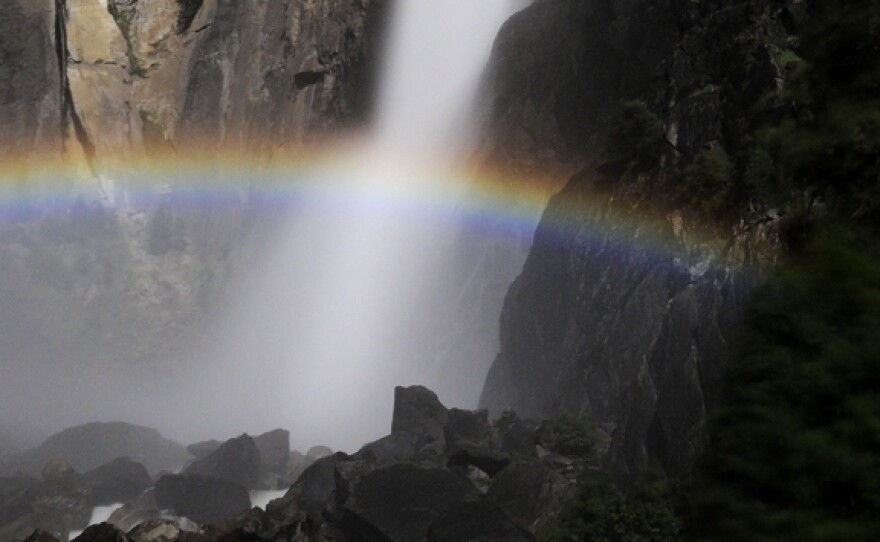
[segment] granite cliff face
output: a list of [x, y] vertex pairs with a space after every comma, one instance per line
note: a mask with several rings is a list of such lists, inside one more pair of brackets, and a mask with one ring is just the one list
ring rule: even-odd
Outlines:
[[[722, 149], [732, 156], [740, 150], [740, 130], [757, 101], [784, 83], [786, 70], [779, 56], [792, 45], [788, 34], [803, 13], [799, 1], [771, 9], [762, 3], [622, 2], [538, 1], [508, 22], [496, 44], [494, 71], [488, 81], [491, 103], [483, 142], [501, 159], [540, 169], [543, 164], [587, 164], [548, 205], [523, 272], [509, 290], [501, 320], [501, 349], [484, 386], [480, 405], [496, 411], [511, 407], [526, 416], [552, 416], [565, 412], [586, 413], [611, 440], [606, 463], [625, 478], [634, 474], [650, 459], [659, 460], [670, 474], [686, 478], [708, 443], [704, 428], [706, 410], [718, 392], [721, 368], [735, 341], [756, 268], [773, 259], [776, 248], [774, 213], [750, 212], [736, 218], [710, 220], [681, 202], [673, 162], [687, 161], [702, 149]], [[601, 168], [598, 161], [609, 111], [618, 101], [642, 99], [662, 121], [668, 153], [650, 173]]]
[[132, 181], [132, 164], [157, 155], [166, 163], [192, 156], [225, 158], [228, 150], [268, 160], [277, 152], [319, 143], [326, 131], [360, 127], [368, 115], [376, 69], [378, 34], [387, 12], [384, 0], [331, 1], [127, 0], [9, 0], [0, 5], [0, 156], [4, 164], [21, 165], [15, 172], [23, 204], [6, 206], [0, 233], [0, 293], [6, 301], [0, 307], [0, 338], [5, 346], [6, 386], [21, 386], [34, 366], [44, 367], [50, 380], [76, 374], [87, 380], [108, 370], [124, 373], [137, 366], [147, 375], [156, 370], [156, 361], [180, 358], [181, 345], [194, 342], [221, 286], [243, 270], [265, 244], [272, 218], [261, 216], [247, 198], [248, 186], [229, 196], [242, 204], [183, 213], [169, 203], [177, 181], [162, 169]]

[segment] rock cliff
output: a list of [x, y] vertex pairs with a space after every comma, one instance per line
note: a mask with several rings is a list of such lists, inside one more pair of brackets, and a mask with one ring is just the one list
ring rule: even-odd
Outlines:
[[[184, 345], [196, 341], [219, 288], [248, 265], [265, 244], [271, 222], [248, 203], [246, 182], [231, 197], [242, 205], [183, 213], [168, 201], [178, 181], [163, 168], [139, 172], [131, 164], [168, 164], [199, 151], [206, 160], [246, 154], [266, 160], [283, 151], [320, 142], [326, 131], [360, 127], [368, 115], [377, 64], [374, 60], [386, 9], [384, 0], [331, 1], [129, 0], [11, 0], [0, 5], [0, 156], [19, 193], [3, 207], [0, 229], [0, 293], [6, 301], [0, 307], [0, 339], [6, 347], [4, 386], [14, 389], [33, 386], [33, 393], [52, 393], [50, 382], [91, 379], [106, 370], [127, 372], [133, 380], [167, 370]], [[12, 399], [3, 409], [15, 416], [19, 408]], [[42, 367], [37, 378], [29, 368]]]
[[[587, 164], [548, 205], [525, 267], [508, 292], [501, 320], [501, 348], [485, 383], [480, 405], [496, 412], [511, 407], [526, 416], [551, 416], [566, 412], [587, 414], [612, 441], [606, 463], [625, 479], [633, 476], [649, 459], [659, 460], [671, 475], [687, 478], [708, 442], [704, 427], [706, 409], [718, 392], [721, 368], [737, 336], [756, 268], [773, 259], [776, 248], [774, 215], [766, 210], [752, 210], [733, 217], [707, 217], [681, 199], [681, 178], [673, 170], [704, 149], [720, 149], [733, 156], [742, 149], [741, 130], [759, 99], [783, 86], [787, 69], [781, 57], [795, 40], [789, 34], [800, 13], [801, 3], [711, 2], [620, 2], [539, 0], [507, 23], [496, 44], [484, 143], [499, 158], [533, 168], [560, 163]], [[606, 167], [601, 158], [609, 113], [619, 101], [642, 99], [661, 122], [665, 137], [663, 158], [648, 172]]]

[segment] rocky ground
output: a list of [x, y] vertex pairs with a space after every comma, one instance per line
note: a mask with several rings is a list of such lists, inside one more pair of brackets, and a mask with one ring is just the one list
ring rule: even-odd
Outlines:
[[[607, 443], [600, 439], [573, 447], [571, 429], [554, 422], [523, 421], [512, 411], [491, 422], [486, 411], [446, 409], [431, 390], [419, 386], [396, 389], [391, 433], [350, 455], [318, 446], [304, 455], [289, 450], [289, 434], [281, 429], [255, 437], [243, 435], [225, 442], [209, 441], [188, 446], [193, 458], [177, 475], [165, 471], [152, 474], [140, 463], [121, 457], [80, 475], [60, 452], [43, 467], [40, 479], [25, 474], [3, 477], [0, 489], [0, 540], [65, 541], [69, 532], [86, 527], [93, 507], [123, 502], [106, 523], [86, 528], [76, 541], [128, 541], [132, 542], [238, 540], [433, 541], [490, 540], [503, 541], [532, 540], [572, 496], [577, 481], [596, 473], [607, 451]], [[270, 502], [266, 509], [252, 508], [248, 490], [289, 488], [282, 498]], [[94, 441], [98, 450], [108, 444]], [[585, 426], [582, 435], [593, 435]]]

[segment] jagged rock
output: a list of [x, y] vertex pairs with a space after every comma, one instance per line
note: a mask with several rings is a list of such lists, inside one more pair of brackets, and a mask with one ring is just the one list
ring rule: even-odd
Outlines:
[[278, 429], [273, 431], [265, 433], [254, 438], [254, 442], [258, 449], [261, 461], [261, 477], [260, 484], [262, 488], [272, 489], [289, 486], [288, 467], [290, 456], [289, 431]]
[[22, 455], [19, 460], [9, 465], [8, 469], [17, 469], [29, 474], [39, 473], [45, 464], [59, 455], [63, 456], [75, 470], [82, 472], [88, 471], [121, 457], [128, 457], [142, 464], [151, 472], [157, 472], [164, 469], [177, 470], [182, 466], [189, 454], [182, 446], [164, 438], [157, 430], [121, 422], [94, 423], [73, 427], [51, 436], [38, 447]]
[[25, 539], [24, 542], [60, 542], [59, 539], [44, 531], [38, 529]]
[[466, 443], [461, 443], [456, 446], [456, 450], [450, 454], [446, 464], [451, 467], [464, 466], [470, 465], [479, 469], [487, 474], [491, 477], [495, 475], [511, 463], [511, 456], [485, 447], [478, 446]]
[[91, 526], [85, 529], [75, 540], [77, 542], [134, 542], [126, 534], [109, 524], [105, 523]]
[[536, 437], [535, 431], [529, 428], [519, 417], [514, 411], [505, 411], [499, 419], [495, 421], [495, 425], [498, 435], [498, 445], [502, 451], [510, 455], [517, 456], [531, 456], [535, 454]]
[[430, 542], [457, 542], [461, 541], [488, 542], [526, 542], [534, 539], [530, 534], [513, 523], [507, 515], [497, 506], [490, 502], [484, 501], [463, 503], [456, 506], [439, 516], [433, 523], [429, 529], [426, 540]]
[[191, 455], [197, 459], [200, 459], [216, 451], [222, 444], [222, 442], [215, 440], [208, 440], [188, 445], [186, 449]]
[[481, 444], [488, 443], [491, 438], [491, 431], [488, 419], [488, 411], [484, 409], [475, 411], [470, 411], [452, 408], [447, 413], [447, 418], [445, 428], [445, 435], [447, 447], [451, 447], [460, 442], [465, 442], [473, 444]]
[[134, 542], [169, 542], [178, 540], [182, 533], [197, 531], [197, 526], [184, 522], [168, 519], [160, 519], [158, 518], [145, 521], [134, 528], [127, 532], [127, 536]]
[[275, 517], [293, 516], [299, 513], [304, 513], [316, 519], [321, 517], [321, 512], [334, 495], [336, 488], [336, 468], [339, 463], [351, 459], [347, 454], [337, 453], [331, 456], [318, 460], [306, 469], [283, 498], [270, 502], [266, 512]]
[[90, 489], [95, 505], [102, 505], [126, 502], [137, 497], [152, 486], [153, 480], [144, 466], [127, 458], [120, 458], [88, 472], [83, 475], [83, 483]]
[[259, 484], [261, 475], [261, 454], [253, 439], [246, 434], [227, 441], [216, 450], [204, 457], [193, 462], [184, 470], [184, 474], [196, 474], [229, 480], [247, 489], [257, 488]]
[[306, 457], [312, 460], [316, 460], [331, 456], [335, 452], [327, 446], [319, 445], [318, 446], [314, 446], [309, 449], [306, 454]]
[[22, 540], [26, 539], [37, 531], [42, 531], [59, 540], [65, 539], [70, 529], [63, 519], [57, 515], [49, 512], [32, 512], [21, 516], [12, 521], [0, 526], [0, 540], [8, 541]]
[[435, 393], [422, 386], [395, 387], [394, 407], [391, 434], [403, 436], [411, 439], [418, 450], [425, 446], [436, 446], [441, 453], [445, 447], [445, 433], [444, 429], [447, 421], [447, 410], [440, 402]]
[[186, 474], [182, 475], [167, 475], [158, 480], [155, 487], [155, 497], [159, 510], [172, 510], [175, 515], [187, 517], [200, 524], [219, 523], [236, 515], [250, 508], [250, 499], [247, 490], [241, 486], [228, 480], [213, 478], [197, 474]]
[[337, 524], [346, 535], [354, 539], [372, 532], [377, 540], [392, 540], [402, 542], [418, 542], [423, 540], [432, 524], [436, 519], [462, 503], [479, 500], [480, 495], [469, 482], [444, 469], [425, 469], [409, 465], [400, 464], [370, 472], [355, 480], [351, 487], [339, 487], [336, 498], [342, 515]]
[[562, 477], [552, 469], [535, 461], [513, 463], [497, 474], [486, 495], [487, 499], [499, 506], [518, 526], [531, 532], [536, 532], [540, 526], [539, 522], [550, 517], [572, 498], [575, 482]]
[[124, 532], [128, 532], [143, 522], [160, 518], [161, 514], [156, 499], [154, 489], [150, 489], [142, 494], [137, 498], [127, 503], [112, 513], [108, 520], [109, 523], [115, 526]]

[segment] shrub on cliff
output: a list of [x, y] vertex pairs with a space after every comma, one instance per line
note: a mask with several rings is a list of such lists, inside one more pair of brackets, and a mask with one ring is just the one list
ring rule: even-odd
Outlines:
[[880, 257], [874, 243], [855, 240], [851, 233], [832, 235], [825, 231], [754, 295], [743, 345], [726, 378], [726, 390], [709, 426], [714, 450], [708, 462], [705, 484], [693, 497], [695, 517], [692, 523], [697, 540], [734, 541], [846, 541], [875, 540], [880, 530], [880, 424]]
[[658, 117], [652, 113], [643, 101], [629, 101], [618, 105], [611, 113], [608, 121], [602, 158], [604, 164], [624, 168], [630, 168], [637, 173], [644, 173], [658, 167], [665, 145], [662, 124]]
[[617, 487], [609, 476], [605, 475], [583, 483], [574, 502], [561, 513], [556, 523], [540, 534], [539, 539], [544, 542], [590, 542], [594, 541], [613, 542], [673, 542], [679, 540], [680, 524], [674, 510], [675, 492], [674, 486], [658, 467], [650, 466], [644, 471], [632, 495], [626, 496]]
[[733, 190], [734, 174], [735, 170], [734, 165], [729, 156], [722, 149], [706, 149], [699, 152], [685, 170], [679, 192], [683, 200], [692, 208], [709, 215], [719, 212], [729, 205]]

